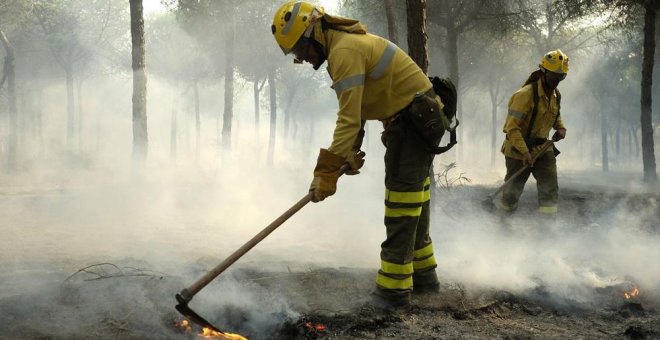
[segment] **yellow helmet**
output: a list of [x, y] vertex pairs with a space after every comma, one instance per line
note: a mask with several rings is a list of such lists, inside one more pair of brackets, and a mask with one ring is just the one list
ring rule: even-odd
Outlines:
[[551, 51], [545, 54], [542, 59], [539, 66], [544, 69], [555, 73], [564, 74], [568, 74], [569, 64], [569, 57], [560, 50], [558, 48], [557, 50]]
[[271, 29], [275, 39], [282, 50], [286, 54], [290, 53], [293, 47], [303, 35], [309, 36], [311, 29], [318, 19], [323, 16], [324, 12], [323, 7], [318, 7], [309, 2], [297, 0], [299, 1], [290, 1], [281, 6], [275, 13]]

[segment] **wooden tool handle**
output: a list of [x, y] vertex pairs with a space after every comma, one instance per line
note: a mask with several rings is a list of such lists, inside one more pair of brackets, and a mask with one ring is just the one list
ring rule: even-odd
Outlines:
[[[261, 231], [214, 268], [188, 287], [180, 292], [181, 297], [187, 302], [202, 289], [261, 241], [312, 200], [313, 192], [311, 191], [290, 208]], [[340, 176], [350, 169], [350, 165], [344, 164], [340, 169]]]
[[[525, 166], [518, 170], [498, 188], [498, 190], [489, 197], [493, 197], [497, 195], [502, 191], [503, 191], [505, 187], [521, 174], [525, 171], [530, 168], [530, 164], [526, 164]], [[532, 163], [534, 163], [538, 158], [542, 154], [553, 144], [553, 140], [547, 140], [542, 146], [536, 154], [532, 157]]]

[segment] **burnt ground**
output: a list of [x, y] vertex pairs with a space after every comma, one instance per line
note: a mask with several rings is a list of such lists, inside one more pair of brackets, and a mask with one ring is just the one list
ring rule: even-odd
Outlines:
[[[657, 287], [639, 287], [640, 294], [628, 300], [622, 294], [637, 286], [631, 277], [604, 285], [582, 289], [581, 299], [572, 299], [570, 294], [557, 294], [541, 280], [533, 288], [511, 291], [495, 288], [486, 284], [480, 285], [449, 281], [443, 278], [440, 293], [430, 295], [414, 295], [411, 309], [385, 313], [370, 306], [368, 299], [376, 269], [325, 267], [302, 261], [283, 264], [239, 263], [204, 290], [204, 298], [195, 298], [190, 305], [222, 329], [242, 334], [252, 339], [414, 339], [491, 338], [512, 339], [544, 338], [621, 339], [660, 339], [660, 292]], [[203, 258], [189, 265], [192, 269], [180, 276], [154, 271], [150, 264], [138, 259], [116, 259], [106, 264], [97, 263], [78, 272], [63, 269], [71, 266], [54, 266], [45, 271], [2, 272], [0, 278], [0, 317], [0, 339], [191, 339], [197, 337], [175, 326], [181, 319], [174, 309], [173, 294], [223, 259]], [[658, 235], [660, 216], [658, 193], [629, 194], [624, 192], [605, 192], [588, 189], [584, 190], [563, 190], [560, 208], [570, 219], [573, 232], [585, 232], [602, 227], [604, 218], [622, 209], [636, 212], [636, 232]], [[439, 201], [448, 215], [461, 213], [461, 209], [473, 209], [492, 188], [467, 187], [455, 189]], [[516, 232], [534, 221], [534, 194], [527, 194], [517, 215], [507, 219], [489, 215], [494, 228]]]
[[[240, 333], [251, 339], [431, 339], [476, 338], [490, 339], [567, 338], [598, 339], [608, 338], [653, 339], [660, 337], [660, 315], [658, 301], [642, 297], [625, 300], [621, 295], [628, 287], [616, 286], [593, 290], [602, 302], [598, 308], [586, 308], [578, 303], [550, 301], [541, 288], [518, 294], [492, 289], [468, 289], [457, 283], [443, 283], [440, 293], [431, 295], [415, 295], [410, 310], [386, 312], [371, 307], [366, 299], [373, 285], [373, 272], [365, 269], [341, 268], [318, 268], [300, 272], [268, 272], [245, 269], [232, 272], [232, 279], [263, 298], [259, 303], [247, 305], [231, 303], [210, 307], [193, 300], [191, 307], [226, 331]], [[56, 285], [54, 290], [43, 289], [40, 294], [6, 297], [0, 300], [0, 322], [3, 339], [190, 339], [197, 337], [177, 329], [175, 323], [181, 320], [173, 309], [174, 301], [172, 294], [182, 287], [182, 279], [154, 276], [145, 276], [108, 278], [100, 280]], [[289, 311], [274, 309], [268, 296], [281, 296], [288, 302]], [[323, 325], [325, 329], [315, 330], [317, 325]]]

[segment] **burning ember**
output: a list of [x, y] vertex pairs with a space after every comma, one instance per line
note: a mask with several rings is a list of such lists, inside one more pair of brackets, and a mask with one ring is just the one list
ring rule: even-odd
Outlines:
[[[216, 339], [241, 340], [246, 340], [248, 339], [236, 333], [219, 332], [212, 330], [208, 328], [203, 328], [197, 335], [198, 337]], [[194, 333], [193, 327], [188, 320], [185, 319], [180, 322], [175, 322], [175, 327], [179, 330], [185, 333], [190, 334]]]
[[305, 325], [309, 331], [313, 331], [322, 332], [326, 330], [326, 328], [325, 326], [321, 324], [317, 324], [315, 325], [311, 322], [306, 322]]
[[326, 337], [330, 334], [327, 327], [320, 323], [313, 322], [306, 316], [301, 316], [299, 319], [295, 320], [290, 319], [285, 322], [278, 331], [278, 336], [275, 338], [292, 339], [317, 339]]
[[307, 339], [314, 339], [321, 338], [327, 335], [328, 333], [327, 327], [323, 324], [311, 322], [307, 317], [303, 316], [296, 322], [294, 326], [295, 332], [294, 332], [297, 336], [306, 338]]
[[637, 287], [634, 287], [631, 291], [625, 292], [624, 291], [624, 296], [626, 299], [630, 299], [635, 297], [639, 295], [639, 291]]

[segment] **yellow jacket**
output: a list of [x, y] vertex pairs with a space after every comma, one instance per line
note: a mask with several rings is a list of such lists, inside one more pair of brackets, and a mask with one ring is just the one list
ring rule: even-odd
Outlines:
[[528, 152], [533, 152], [533, 150], [529, 150], [524, 141], [530, 124], [534, 104], [532, 85], [537, 86], [539, 99], [537, 109], [537, 114], [532, 129], [531, 138], [541, 138], [548, 139], [550, 130], [553, 128], [556, 130], [564, 127], [557, 103], [557, 96], [555, 90], [551, 93], [549, 99], [546, 95], [540, 80], [535, 83], [526, 85], [513, 94], [509, 102], [508, 112], [504, 126], [503, 131], [506, 135], [501, 151], [505, 156], [516, 159], [523, 159], [523, 155]]
[[339, 110], [332, 143], [328, 150], [337, 155], [345, 157], [349, 154], [361, 127], [362, 120], [382, 120], [390, 117], [411, 103], [416, 93], [429, 91], [433, 87], [428, 78], [407, 54], [394, 44], [383, 38], [372, 34], [359, 34], [327, 29], [324, 37], [328, 59], [328, 72], [333, 82], [333, 87], [338, 98]]

